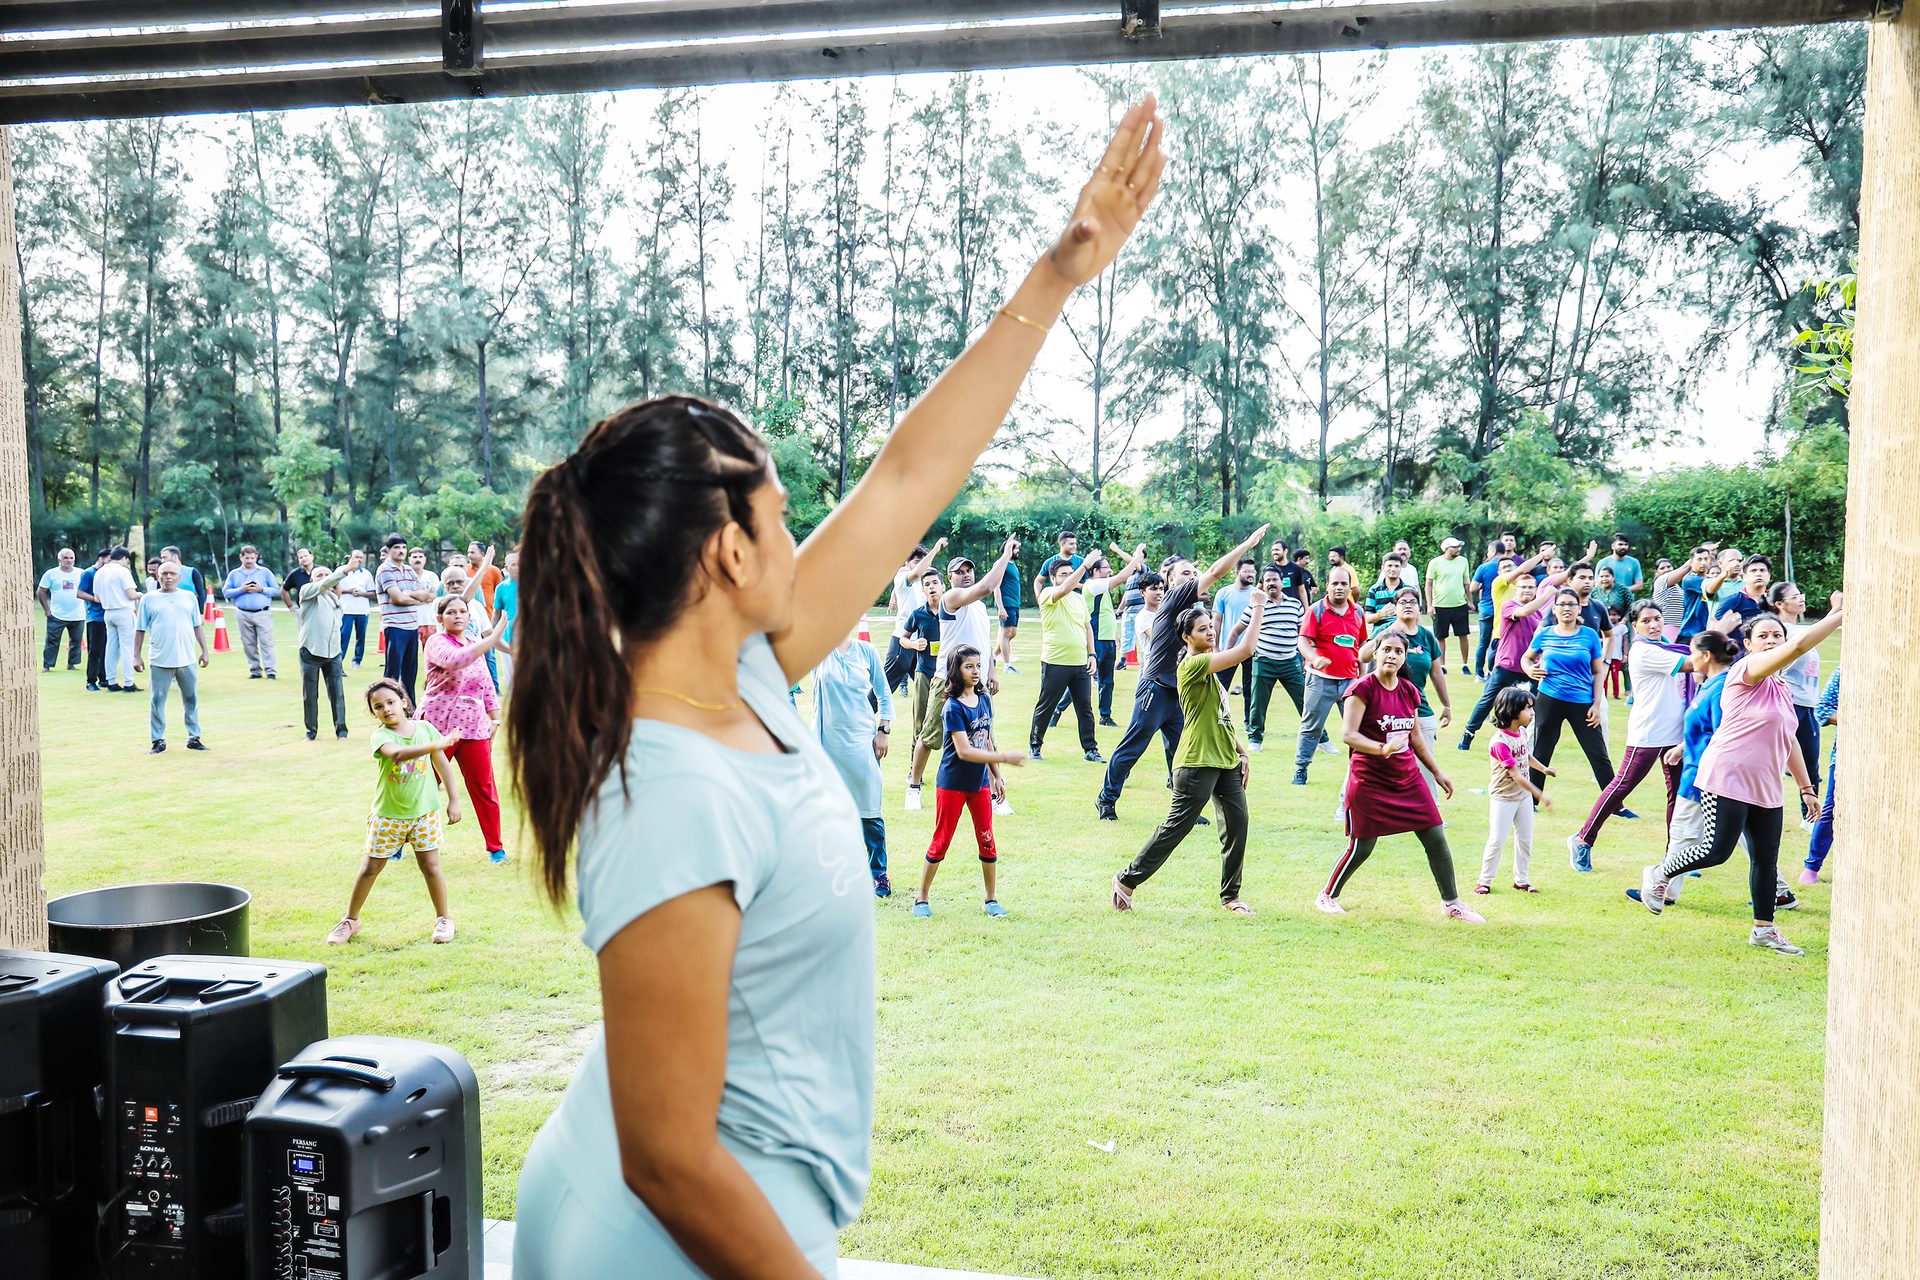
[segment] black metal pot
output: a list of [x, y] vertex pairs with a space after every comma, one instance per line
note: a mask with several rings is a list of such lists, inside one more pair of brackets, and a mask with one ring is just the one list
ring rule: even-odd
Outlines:
[[250, 893], [234, 886], [208, 883], [168, 882], [119, 886], [76, 893], [51, 900], [47, 906], [50, 950], [111, 960], [126, 971], [155, 956], [174, 954], [250, 956], [249, 917]]

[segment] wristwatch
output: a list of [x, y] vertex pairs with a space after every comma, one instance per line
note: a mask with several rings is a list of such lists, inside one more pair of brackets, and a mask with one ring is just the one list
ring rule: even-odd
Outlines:
[[881, 722], [878, 727], [878, 732], [890, 735], [890, 722]]

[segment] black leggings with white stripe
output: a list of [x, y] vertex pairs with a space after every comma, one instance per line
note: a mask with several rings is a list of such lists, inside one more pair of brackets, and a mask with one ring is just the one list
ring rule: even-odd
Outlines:
[[1704, 831], [1701, 840], [1671, 851], [1660, 868], [1662, 878], [1672, 880], [1691, 871], [1720, 865], [1728, 861], [1743, 835], [1748, 836], [1750, 863], [1750, 890], [1754, 920], [1771, 923], [1775, 915], [1778, 857], [1783, 828], [1783, 809], [1762, 807], [1704, 791], [1700, 792]]

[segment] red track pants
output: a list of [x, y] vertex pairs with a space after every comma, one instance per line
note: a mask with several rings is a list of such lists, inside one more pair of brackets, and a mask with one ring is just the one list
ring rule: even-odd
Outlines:
[[977, 791], [962, 792], [936, 788], [936, 808], [935, 827], [926, 859], [936, 864], [943, 861], [956, 831], [962, 808], [970, 814], [981, 862], [995, 862], [997, 857], [992, 828], [992, 804], [990, 791], [984, 788]]
[[450, 754], [460, 773], [489, 852], [504, 848], [501, 824], [501, 811], [493, 770], [490, 739], [462, 739]]

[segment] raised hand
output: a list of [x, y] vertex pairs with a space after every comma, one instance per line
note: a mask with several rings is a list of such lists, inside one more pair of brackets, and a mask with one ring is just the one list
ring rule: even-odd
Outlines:
[[1113, 261], [1156, 196], [1166, 160], [1160, 147], [1165, 127], [1157, 112], [1156, 98], [1150, 94], [1126, 112], [1097, 167], [1079, 194], [1070, 223], [1048, 255], [1048, 261], [1067, 281], [1076, 286], [1094, 279]]

